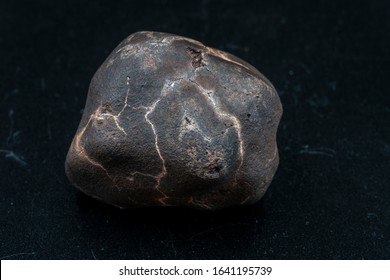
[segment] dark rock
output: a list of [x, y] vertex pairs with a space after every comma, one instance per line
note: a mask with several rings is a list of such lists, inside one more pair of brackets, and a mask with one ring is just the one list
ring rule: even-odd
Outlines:
[[182, 206], [204, 209], [216, 209], [239, 204], [253, 204], [262, 197], [271, 181], [278, 165], [278, 152], [276, 144], [276, 133], [282, 110], [279, 98], [272, 84], [254, 67], [232, 55], [206, 46], [194, 40], [169, 34], [150, 32], [138, 32], [128, 37], [113, 51], [94, 76], [91, 83], [83, 116], [68, 153], [65, 166], [70, 181], [82, 191], [89, 195], [105, 202], [122, 208], [148, 206]]

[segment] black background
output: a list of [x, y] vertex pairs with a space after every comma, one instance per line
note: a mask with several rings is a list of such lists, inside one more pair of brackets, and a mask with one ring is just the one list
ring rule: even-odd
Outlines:
[[[0, 259], [163, 259], [167, 258], [190, 259], [390, 259], [389, 111], [390, 35], [390, 1], [328, 1], [321, 3], [317, 1], [144, 1], [0, 1], [0, 212]], [[93, 74], [115, 46], [129, 34], [142, 30], [169, 32], [193, 38], [206, 44], [232, 53], [252, 64], [268, 77], [277, 89], [284, 107], [284, 113], [279, 130], [280, 166], [267, 195], [257, 204], [250, 207], [238, 207], [216, 212], [207, 212], [173, 208], [143, 209], [121, 211], [88, 198], [70, 185], [64, 172], [65, 156], [81, 117], [90, 80]]]

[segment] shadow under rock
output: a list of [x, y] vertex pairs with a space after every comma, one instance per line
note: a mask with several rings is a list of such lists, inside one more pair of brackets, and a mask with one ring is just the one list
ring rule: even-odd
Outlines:
[[107, 246], [118, 249], [108, 256], [104, 254], [104, 258], [115, 258], [119, 259], [126, 258], [134, 259], [163, 258], [189, 258], [193, 259], [232, 258], [245, 258], [248, 248], [254, 241], [258, 225], [261, 225], [264, 218], [263, 200], [254, 205], [248, 206], [231, 207], [226, 209], [214, 211], [203, 211], [174, 207], [153, 207], [121, 210], [102, 203], [81, 193], [78, 196], [79, 219], [84, 228], [84, 234], [88, 234], [92, 246], [97, 243], [101, 246]]

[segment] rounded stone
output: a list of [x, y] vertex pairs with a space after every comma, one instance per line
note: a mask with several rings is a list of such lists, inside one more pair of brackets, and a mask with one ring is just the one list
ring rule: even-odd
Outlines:
[[109, 56], [95, 74], [91, 82], [83, 115], [67, 156], [65, 165], [67, 176], [75, 186], [88, 195], [121, 208], [151, 206], [182, 206], [201, 209], [219, 209], [233, 205], [253, 204], [263, 196], [273, 177], [279, 161], [276, 140], [277, 129], [282, 113], [281, 103], [273, 85], [255, 68], [237, 57], [222, 51], [208, 47], [195, 40], [170, 34], [154, 32], [137, 32], [125, 39]]

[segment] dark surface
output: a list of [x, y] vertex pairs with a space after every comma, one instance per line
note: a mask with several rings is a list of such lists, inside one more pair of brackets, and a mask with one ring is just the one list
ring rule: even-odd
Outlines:
[[194, 209], [214, 210], [236, 205], [253, 205], [263, 197], [277, 169], [279, 159], [276, 144], [276, 135], [282, 112], [280, 100], [273, 85], [250, 65], [227, 53], [205, 46], [200, 42], [188, 38], [167, 33], [144, 31], [131, 34], [116, 47], [94, 75], [90, 85], [82, 118], [66, 157], [65, 170], [70, 181], [85, 194], [112, 205], [122, 208], [161, 206], [182, 206]]
[[[0, 99], [0, 168], [1, 172], [0, 225], [0, 258], [41, 259], [181, 258], [338, 259], [388, 259], [390, 255], [389, 123], [390, 23], [390, 5], [388, 1], [344, 2], [334, 1], [325, 5], [313, 2], [287, 1], [277, 4], [272, 1], [260, 4], [242, 0], [237, 7], [231, 1], [153, 2], [146, 0], [129, 4], [125, 1], [83, 2], [1, 1], [0, 6]], [[80, 119], [91, 77], [112, 49], [129, 34], [141, 30], [155, 30], [174, 33], [197, 39], [210, 46], [231, 52], [255, 66], [272, 81], [280, 95], [284, 110], [278, 137], [280, 152], [280, 167], [265, 197], [255, 206], [229, 209], [212, 213], [177, 209], [144, 209], [123, 211], [104, 205], [83, 195], [68, 182], [64, 172], [65, 156]]]

